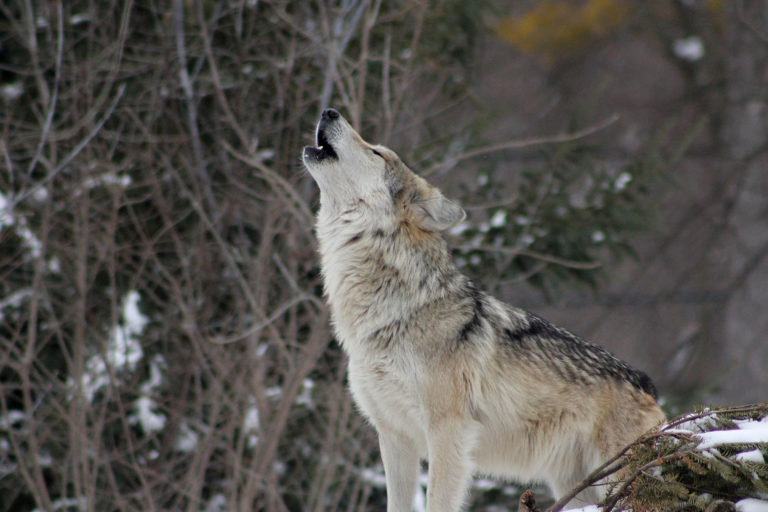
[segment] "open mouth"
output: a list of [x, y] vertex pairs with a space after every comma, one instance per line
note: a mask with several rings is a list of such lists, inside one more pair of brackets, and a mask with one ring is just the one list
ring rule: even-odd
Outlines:
[[333, 147], [330, 143], [327, 137], [326, 127], [321, 125], [317, 131], [316, 139], [318, 148], [325, 156], [333, 158], [339, 158]]
[[304, 149], [305, 158], [309, 158], [316, 161], [321, 161], [328, 158], [338, 159], [338, 155], [329, 141], [326, 132], [326, 127], [321, 124], [318, 128], [316, 135], [316, 141], [317, 147], [313, 147], [309, 146]]

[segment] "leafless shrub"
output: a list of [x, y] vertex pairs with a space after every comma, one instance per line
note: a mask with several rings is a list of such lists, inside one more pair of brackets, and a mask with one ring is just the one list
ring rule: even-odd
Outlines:
[[[0, 383], [0, 510], [361, 510], [379, 495], [362, 470], [375, 464], [375, 439], [354, 409], [344, 386], [344, 372], [321, 299], [312, 228], [313, 188], [298, 166], [298, 154], [321, 108], [334, 102], [358, 127], [364, 118], [380, 141], [390, 138], [397, 123], [423, 138], [436, 135], [425, 112], [441, 110], [457, 97], [442, 90], [460, 74], [460, 59], [444, 57], [425, 43], [424, 26], [461, 9], [461, 2], [389, 2], [362, 0], [305, 4], [285, 1], [55, 2], [16, 0], [0, 7], [8, 30], [3, 37], [2, 172], [0, 176], [0, 316]], [[427, 67], [429, 52], [444, 65]]]

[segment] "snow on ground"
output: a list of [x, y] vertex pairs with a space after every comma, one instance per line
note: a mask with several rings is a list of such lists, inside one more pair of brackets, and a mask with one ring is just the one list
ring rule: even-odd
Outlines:
[[4, 100], [9, 102], [17, 99], [23, 94], [24, 90], [22, 83], [19, 80], [18, 82], [6, 83], [0, 87], [0, 95]]
[[24, 217], [17, 218], [14, 214], [12, 201], [0, 192], [0, 232], [5, 227], [14, 228], [17, 236], [21, 238], [22, 242], [29, 253], [35, 259], [39, 258], [42, 253], [42, 243], [28, 226], [27, 219]]
[[[26, 299], [32, 296], [32, 288], [25, 288], [23, 289], [17, 290], [0, 300], [0, 322], [4, 320], [5, 316], [4, 310], [7, 308], [12, 309], [18, 309]], [[0, 230], [3, 228], [0, 224]], [[0, 215], [2, 215], [1, 211]]]
[[699, 36], [694, 35], [686, 38], [681, 38], [674, 41], [672, 49], [675, 56], [682, 60], [693, 62], [697, 61], [703, 58], [705, 54], [705, 49], [703, 41]]
[[752, 498], [748, 498], [739, 501], [735, 503], [736, 508], [737, 512], [768, 512], [768, 501], [765, 501]]
[[192, 430], [187, 422], [182, 420], [179, 427], [179, 432], [175, 441], [174, 442], [174, 449], [183, 453], [190, 453], [196, 449], [199, 438], [198, 433]]
[[255, 448], [259, 441], [260, 418], [258, 409], [255, 400], [252, 400], [245, 414], [242, 427], [243, 434], [247, 436], [247, 444], [248, 448]]
[[[58, 499], [51, 502], [51, 509], [49, 509], [53, 511], [62, 510], [69, 510], [74, 508], [84, 510], [87, 508], [87, 500], [84, 498], [61, 498], [63, 499]], [[41, 512], [41, 509], [35, 508], [30, 512]]]
[[[141, 298], [139, 292], [131, 290], [125, 295], [122, 302], [122, 314], [121, 323], [113, 328], [108, 339], [104, 356], [97, 354], [90, 357], [86, 362], [86, 368], [80, 383], [80, 389], [88, 402], [92, 402], [94, 397], [97, 392], [108, 385], [110, 381], [110, 369], [116, 373], [125, 370], [134, 370], [136, 366], [143, 358], [144, 354], [138, 339], [148, 322], [148, 318], [140, 312], [138, 305]], [[156, 379], [160, 377], [153, 373], [150, 379]]]

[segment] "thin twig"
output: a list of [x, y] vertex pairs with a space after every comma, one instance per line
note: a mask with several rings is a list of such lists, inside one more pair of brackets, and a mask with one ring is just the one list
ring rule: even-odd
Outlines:
[[661, 436], [659, 432], [653, 431], [642, 436], [619, 451], [618, 453], [598, 467], [576, 486], [549, 507], [545, 512], [558, 512], [572, 500], [579, 493], [603, 479], [617, 472], [625, 467], [627, 463], [625, 456], [629, 450], [636, 446], [644, 443], [651, 439]]
[[400, 111], [407, 92], [412, 86], [414, 71], [414, 65], [419, 52], [419, 44], [421, 40], [422, 32], [426, 14], [429, 8], [429, 3], [425, 1], [418, 2], [418, 11], [415, 17], [415, 27], [408, 47], [409, 53], [403, 71], [400, 86], [393, 100], [392, 116], [385, 125], [384, 136], [385, 141], [390, 140], [394, 127], [394, 123], [397, 118]]
[[737, 4], [737, 9], [739, 22], [743, 25], [749, 30], [751, 34], [762, 42], [768, 45], [768, 36], [766, 36], [765, 31], [766, 29], [761, 30], [753, 23], [747, 18], [744, 12], [744, 0], [740, 0]]
[[216, 60], [214, 56], [210, 38], [204, 15], [202, 2], [198, 2], [198, 17], [205, 51], [214, 85], [214, 89], [217, 98], [224, 112], [225, 117], [231, 127], [235, 132], [244, 148], [252, 148], [245, 131], [237, 120], [229, 105], [223, 90]]
[[361, 37], [361, 47], [357, 65], [359, 70], [359, 75], [357, 80], [356, 99], [350, 112], [353, 126], [359, 128], [361, 124], [362, 111], [365, 104], [365, 100], [369, 59], [369, 52], [370, 34], [376, 23], [380, 9], [382, 0], [376, 0], [374, 6], [368, 9], [366, 14]]
[[648, 470], [662, 465], [668, 462], [682, 459], [688, 455], [684, 452], [677, 452], [656, 458], [642, 466], [633, 472], [611, 496], [603, 503], [602, 512], [611, 512], [618, 502], [624, 497], [627, 490], [634, 482], [640, 474], [647, 472]]
[[47, 142], [57, 105], [60, 80], [63, 50], [63, 33], [64, 35], [62, 4], [58, 3], [58, 14], [57, 27], [58, 29], [56, 62], [54, 76], [53, 93], [47, 106], [47, 112], [37, 148], [27, 171], [27, 175], [31, 176], [42, 155], [43, 148]]
[[487, 245], [459, 245], [457, 249], [466, 251], [477, 250], [487, 252], [495, 252], [515, 256], [525, 256], [545, 262], [569, 268], [578, 269], [593, 269], [598, 268], [603, 264], [598, 261], [576, 261], [563, 258], [526, 249]]
[[463, 204], [462, 207], [466, 210], [484, 210], [488, 209], [504, 207], [508, 207], [514, 204], [518, 201], [519, 197], [519, 193], [513, 193], [506, 198], [501, 200], [484, 203], [470, 204]]
[[44, 78], [40, 65], [37, 37], [37, 31], [35, 15], [31, 0], [25, 0], [23, 8], [23, 20], [26, 33], [24, 39], [30, 55], [32, 67], [37, 87], [44, 105], [50, 104], [50, 92], [47, 83]]
[[208, 340], [214, 343], [222, 345], [238, 342], [253, 336], [257, 336], [263, 329], [273, 323], [287, 311], [297, 305], [303, 302], [310, 302], [318, 306], [318, 301], [317, 297], [306, 293], [289, 300], [278, 308], [268, 317], [263, 321], [258, 324], [251, 327], [237, 335], [227, 338], [213, 337]]
[[251, 166], [260, 171], [263, 177], [277, 188], [283, 191], [290, 200], [289, 204], [292, 206], [297, 220], [312, 225], [314, 217], [306, 203], [292, 185], [273, 170], [264, 164], [258, 159], [252, 156], [246, 155], [237, 151], [223, 139], [218, 141], [224, 149], [231, 155], [237, 159]]
[[65, 169], [70, 163], [91, 141], [101, 130], [105, 123], [110, 118], [125, 90], [126, 84], [122, 83], [119, 87], [117, 92], [106, 112], [97, 123], [93, 130], [71, 150], [51, 172], [27, 191], [14, 198], [13, 205], [15, 206], [32, 195], [49, 182]]
[[[516, 140], [498, 144], [483, 147], [468, 151], [454, 157], [455, 163], [479, 156], [508, 149], [520, 149], [532, 146], [547, 144], [568, 142], [584, 138], [601, 130], [617, 122], [620, 118], [619, 114], [614, 114], [609, 117], [595, 124], [580, 130], [571, 133], [567, 133], [550, 136], [545, 136]], [[441, 163], [431, 166], [437, 168], [444, 164]]]
[[212, 211], [216, 207], [216, 202], [212, 192], [210, 179], [206, 170], [203, 147], [198, 124], [198, 115], [195, 94], [192, 81], [187, 68], [187, 58], [184, 23], [184, 13], [182, 0], [173, 0], [173, 17], [174, 21], [176, 50], [179, 61], [179, 77], [187, 108], [187, 123], [190, 134], [193, 152], [194, 162], [192, 166], [198, 179], [206, 201]]

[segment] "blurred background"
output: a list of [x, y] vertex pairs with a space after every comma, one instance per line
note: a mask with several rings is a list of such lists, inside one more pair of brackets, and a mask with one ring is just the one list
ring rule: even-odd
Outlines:
[[[393, 147], [409, 165], [467, 208], [468, 219], [447, 234], [458, 264], [484, 288], [612, 350], [653, 377], [669, 415], [690, 410], [697, 404], [738, 404], [766, 399], [768, 371], [768, 3], [760, 0], [544, 0], [538, 1], [214, 0], [8, 0], [0, 8], [0, 511], [59, 510], [311, 511], [384, 509], [383, 476], [374, 432], [359, 416], [346, 389], [344, 358], [334, 340], [322, 294], [312, 222], [318, 193], [300, 163], [301, 146], [312, 143], [314, 126], [322, 108], [337, 107], [367, 140]], [[476, 482], [472, 510], [517, 510], [516, 485]]]

